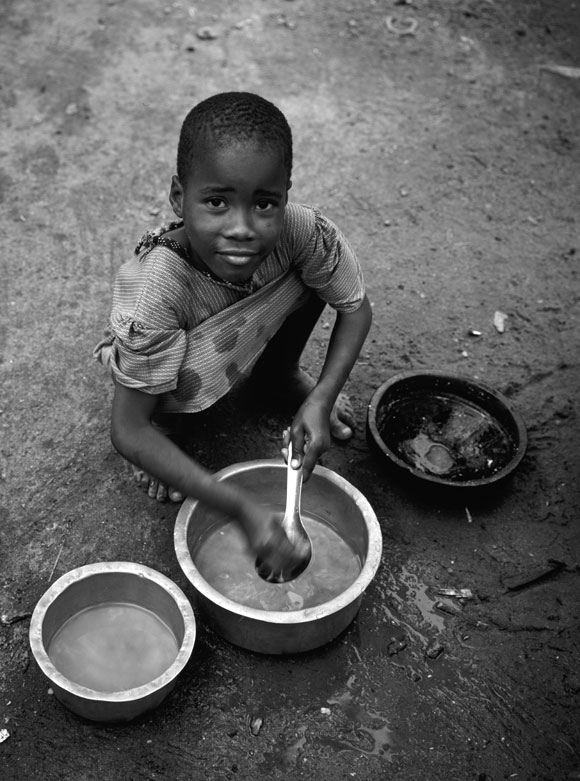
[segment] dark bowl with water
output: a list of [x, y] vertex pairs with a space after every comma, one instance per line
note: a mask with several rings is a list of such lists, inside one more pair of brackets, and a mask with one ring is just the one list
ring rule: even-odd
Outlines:
[[493, 484], [511, 474], [521, 462], [527, 448], [527, 435], [523, 421], [504, 396], [485, 384], [467, 377], [434, 370], [401, 372], [383, 383], [373, 395], [367, 409], [367, 440], [372, 451], [380, 458], [410, 476], [439, 485], [469, 488]]

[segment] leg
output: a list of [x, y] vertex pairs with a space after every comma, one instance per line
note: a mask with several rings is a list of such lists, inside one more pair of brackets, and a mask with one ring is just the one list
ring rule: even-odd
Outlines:
[[[280, 398], [298, 408], [316, 384], [315, 380], [306, 372], [300, 368], [300, 358], [310, 336], [326, 304], [313, 293], [303, 306], [289, 315], [277, 333], [270, 341], [254, 368], [252, 377], [261, 386], [273, 387]], [[347, 439], [351, 437], [355, 423], [354, 414], [350, 400], [347, 395], [341, 392], [331, 413], [330, 422], [331, 434], [338, 439]]]
[[310, 336], [325, 307], [324, 302], [313, 294], [304, 305], [288, 316], [276, 334], [270, 341], [256, 365], [253, 372], [255, 376], [261, 376], [262, 372], [271, 374], [273, 369], [277, 368], [286, 374], [299, 367], [300, 358]]

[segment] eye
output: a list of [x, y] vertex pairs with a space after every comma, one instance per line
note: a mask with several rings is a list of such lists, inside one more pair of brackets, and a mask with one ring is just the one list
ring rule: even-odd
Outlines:
[[259, 199], [256, 203], [256, 209], [259, 211], [268, 211], [276, 208], [277, 205], [278, 204], [270, 200], [264, 199]]
[[218, 209], [222, 208], [226, 205], [225, 201], [222, 197], [216, 196], [212, 196], [205, 201], [210, 207], [214, 209]]

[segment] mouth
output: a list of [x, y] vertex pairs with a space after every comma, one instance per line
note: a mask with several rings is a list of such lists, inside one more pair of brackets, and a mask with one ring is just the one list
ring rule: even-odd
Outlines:
[[227, 263], [236, 266], [243, 266], [247, 264], [258, 257], [258, 253], [248, 251], [224, 250], [217, 253], [220, 258]]

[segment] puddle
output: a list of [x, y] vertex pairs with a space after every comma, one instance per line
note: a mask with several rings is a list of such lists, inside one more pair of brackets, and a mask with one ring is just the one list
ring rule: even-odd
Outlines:
[[341, 694], [327, 700], [328, 704], [338, 706], [344, 714], [353, 724], [352, 730], [347, 735], [343, 735], [339, 738], [321, 737], [319, 742], [332, 747], [337, 751], [354, 751], [369, 756], [378, 756], [388, 761], [392, 761], [392, 736], [387, 722], [381, 714], [372, 710], [363, 708], [356, 700], [351, 689], [354, 680], [352, 676], [347, 682], [347, 690]]
[[297, 727], [298, 739], [290, 746], [286, 747], [285, 758], [285, 762], [292, 764], [296, 763], [300, 754], [304, 749], [307, 742], [306, 733], [309, 725], [303, 724]]
[[428, 593], [429, 587], [420, 581], [417, 576], [404, 567], [402, 567], [396, 583], [395, 577], [391, 577], [392, 585], [390, 595], [402, 612], [406, 612], [409, 603], [414, 603], [424, 623], [441, 633], [445, 628], [445, 619], [435, 608], [436, 602], [444, 601], [439, 597], [435, 599], [431, 598]]
[[[387, 761], [392, 761], [392, 735], [387, 721], [381, 713], [361, 706], [352, 690], [356, 677], [352, 675], [346, 682], [347, 690], [327, 699], [328, 706], [338, 711], [339, 724], [334, 720], [324, 727], [335, 727], [336, 735], [320, 734], [321, 730], [315, 728], [312, 723], [299, 725], [296, 730], [298, 737], [294, 743], [286, 747], [285, 758], [287, 763], [296, 763], [308, 744], [331, 747], [336, 752], [350, 751], [370, 757], [378, 757]], [[332, 719], [332, 711], [328, 710], [326, 718]], [[347, 724], [343, 724], [342, 715], [346, 718]]]

